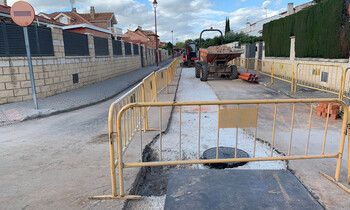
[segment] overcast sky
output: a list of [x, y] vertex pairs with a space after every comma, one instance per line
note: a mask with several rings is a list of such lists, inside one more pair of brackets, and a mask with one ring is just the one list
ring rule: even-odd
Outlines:
[[[158, 0], [157, 12], [158, 34], [162, 41], [172, 41], [171, 30], [174, 30], [174, 42], [179, 41], [183, 41], [189, 38], [198, 38], [201, 30], [211, 27], [217, 28], [224, 30], [226, 17], [230, 17], [230, 22], [231, 30], [237, 30], [243, 28], [248, 20], [250, 23], [263, 19], [267, 16], [275, 15], [286, 10], [288, 2], [293, 2], [296, 6], [312, 0], [215, 0]], [[89, 12], [89, 7], [94, 5], [96, 12], [114, 12], [118, 22], [118, 27], [122, 28], [124, 33], [128, 29], [135, 30], [139, 24], [145, 29], [150, 29], [154, 30], [154, 14], [152, 6], [153, 0], [75, 0], [75, 6], [80, 13]], [[31, 3], [37, 13], [42, 12], [71, 11], [70, 0], [26, 0]], [[17, 0], [8, 0], [10, 6]]]

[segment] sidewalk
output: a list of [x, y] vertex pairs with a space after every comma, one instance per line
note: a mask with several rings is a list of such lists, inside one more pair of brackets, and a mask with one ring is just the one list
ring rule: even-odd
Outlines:
[[155, 64], [130, 72], [124, 74], [107, 80], [89, 85], [67, 92], [45, 98], [38, 99], [39, 110], [34, 109], [34, 105], [32, 100], [0, 105], [0, 126], [11, 124], [29, 119], [46, 116], [63, 112], [69, 111], [91, 105], [108, 99], [118, 94], [136, 83], [152, 72], [157, 70], [169, 64], [173, 60], [171, 59], [159, 63], [159, 68]]

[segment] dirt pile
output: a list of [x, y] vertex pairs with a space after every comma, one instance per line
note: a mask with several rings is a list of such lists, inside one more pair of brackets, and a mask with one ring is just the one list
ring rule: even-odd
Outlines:
[[233, 49], [232, 48], [225, 45], [221, 45], [219, 46], [212, 46], [208, 48], [208, 52], [211, 53], [222, 53], [229, 52], [233, 52]]

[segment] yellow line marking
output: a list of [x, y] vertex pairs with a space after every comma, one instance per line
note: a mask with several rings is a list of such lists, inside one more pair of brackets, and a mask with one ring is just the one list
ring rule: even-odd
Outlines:
[[274, 178], [275, 178], [282, 192], [284, 197], [285, 197], [286, 200], [290, 201], [290, 197], [289, 196], [281, 184], [280, 181], [279, 177], [275, 174], [274, 173]]

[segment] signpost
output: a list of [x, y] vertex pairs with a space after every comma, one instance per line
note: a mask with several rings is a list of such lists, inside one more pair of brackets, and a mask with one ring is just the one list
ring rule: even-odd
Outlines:
[[29, 3], [22, 1], [18, 1], [13, 4], [13, 5], [10, 12], [12, 20], [18, 25], [23, 27], [26, 50], [30, 75], [32, 92], [35, 109], [38, 109], [38, 105], [37, 101], [35, 83], [33, 69], [29, 41], [28, 30], [27, 26], [31, 25], [33, 23], [35, 16], [35, 12], [33, 8]]

